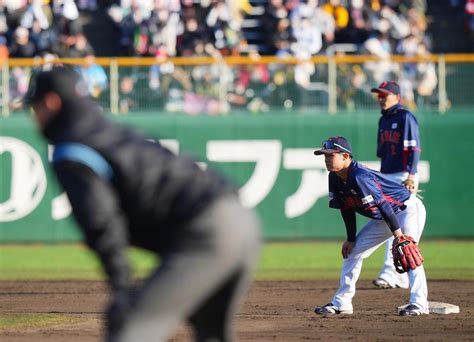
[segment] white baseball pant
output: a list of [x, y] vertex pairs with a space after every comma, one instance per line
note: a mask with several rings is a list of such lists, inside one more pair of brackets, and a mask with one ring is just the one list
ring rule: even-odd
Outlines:
[[[384, 262], [380, 271], [377, 278], [385, 280], [391, 287], [408, 288], [409, 284], [408, 275], [405, 273], [401, 274], [396, 271], [393, 265], [393, 259], [391, 251], [393, 240], [393, 236], [386, 241], [385, 246]], [[396, 173], [384, 174], [400, 184], [408, 178], [408, 172], [398, 172]], [[415, 174], [415, 187], [418, 188], [419, 179], [418, 174]]]
[[[343, 262], [340, 279], [340, 287], [331, 301], [335, 307], [342, 311], [353, 311], [352, 300], [356, 291], [356, 283], [359, 277], [362, 268], [363, 260], [369, 256], [392, 235], [392, 234], [384, 220], [370, 220], [356, 236], [356, 242], [354, 248], [347, 258]], [[419, 243], [425, 223], [426, 213], [423, 203], [414, 195], [412, 195], [405, 203], [407, 207], [403, 211], [396, 213], [401, 225], [403, 233], [409, 235]], [[423, 265], [414, 270], [410, 270], [408, 274], [410, 290], [410, 296], [409, 303], [417, 305], [428, 314], [427, 283]]]

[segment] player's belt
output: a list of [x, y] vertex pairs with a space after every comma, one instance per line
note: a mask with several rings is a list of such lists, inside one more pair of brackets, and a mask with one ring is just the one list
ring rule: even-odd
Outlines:
[[396, 212], [396, 214], [397, 214], [403, 211], [407, 208], [407, 205], [405, 204], [404, 204], [400, 205], [400, 206]]

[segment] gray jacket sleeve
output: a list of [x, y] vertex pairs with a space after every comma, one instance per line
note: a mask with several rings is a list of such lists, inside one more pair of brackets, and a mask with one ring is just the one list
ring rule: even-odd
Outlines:
[[95, 251], [103, 264], [104, 270], [108, 277], [112, 288], [117, 290], [129, 287], [131, 282], [131, 271], [126, 251], [128, 245], [127, 222], [118, 202], [118, 196], [108, 180], [103, 179], [88, 167], [79, 162], [71, 161], [62, 161], [53, 165], [60, 183], [66, 192], [71, 204], [75, 218], [81, 228], [88, 246]]

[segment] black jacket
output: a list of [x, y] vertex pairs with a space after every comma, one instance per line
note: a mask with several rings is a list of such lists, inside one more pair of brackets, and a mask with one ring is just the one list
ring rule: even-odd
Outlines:
[[54, 168], [60, 182], [67, 193], [72, 206], [74, 215], [84, 234], [87, 244], [98, 253], [110, 278], [112, 287], [117, 289], [130, 286], [130, 272], [124, 249], [130, 244], [160, 253], [165, 253], [173, 248], [173, 234], [183, 225], [217, 198], [226, 194], [235, 192], [234, 188], [221, 177], [211, 171], [203, 171], [193, 162], [186, 158], [176, 156], [156, 142], [152, 142], [130, 129], [105, 121], [96, 103], [81, 99], [76, 101], [66, 101], [62, 111], [47, 127], [43, 133], [58, 150], [67, 143], [74, 143], [89, 147], [105, 159], [112, 171], [110, 179], [103, 177], [85, 163], [75, 160], [53, 158]]

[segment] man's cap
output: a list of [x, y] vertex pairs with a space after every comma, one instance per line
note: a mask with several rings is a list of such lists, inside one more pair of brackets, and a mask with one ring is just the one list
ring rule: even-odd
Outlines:
[[87, 86], [78, 73], [64, 66], [57, 66], [45, 71], [42, 70], [31, 76], [28, 90], [25, 96], [25, 101], [27, 104], [31, 104], [40, 99], [49, 92], [55, 92], [64, 101], [71, 100], [88, 96]]
[[341, 136], [334, 136], [336, 137], [331, 137], [326, 140], [322, 142], [322, 148], [314, 151], [314, 155], [318, 155], [334, 153], [347, 153], [351, 155], [352, 155], [352, 149], [351, 145], [347, 139]]
[[371, 92], [378, 93], [387, 94], [391, 94], [400, 95], [401, 93], [400, 87], [395, 81], [391, 80], [389, 81], [385, 81], [380, 84], [377, 88], [373, 88], [372, 87]]

